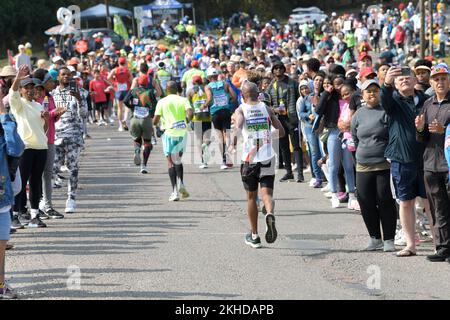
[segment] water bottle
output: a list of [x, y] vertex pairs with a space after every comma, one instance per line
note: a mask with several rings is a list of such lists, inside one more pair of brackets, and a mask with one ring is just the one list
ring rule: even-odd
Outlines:
[[49, 109], [49, 101], [48, 96], [45, 96], [45, 97], [42, 104], [45, 111], [48, 111]]

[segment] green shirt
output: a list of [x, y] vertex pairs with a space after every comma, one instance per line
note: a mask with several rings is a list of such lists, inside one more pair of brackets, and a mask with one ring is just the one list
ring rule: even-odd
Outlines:
[[188, 92], [193, 86], [192, 81], [194, 76], [198, 75], [201, 76], [201, 77], [204, 81], [206, 77], [205, 74], [205, 72], [199, 69], [195, 68], [191, 68], [191, 69], [185, 72], [182, 78], [182, 82], [185, 82], [186, 84], [186, 92]]
[[184, 136], [187, 132], [187, 127], [186, 112], [188, 109], [192, 109], [191, 105], [188, 99], [177, 95], [172, 94], [164, 98], [159, 101], [156, 107], [155, 115], [161, 117], [161, 126], [167, 135], [175, 137], [180, 137]]
[[347, 44], [348, 48], [354, 48], [356, 46], [357, 42], [356, 35], [355, 37], [354, 33], [348, 32], [345, 37], [345, 41]]

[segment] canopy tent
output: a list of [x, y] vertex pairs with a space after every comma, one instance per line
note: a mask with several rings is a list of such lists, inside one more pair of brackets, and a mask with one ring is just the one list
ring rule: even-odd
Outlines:
[[136, 7], [134, 8], [135, 16], [136, 21], [137, 19], [139, 33], [142, 33], [143, 28], [158, 24], [165, 20], [170, 24], [174, 23], [178, 23], [179, 20], [184, 17], [185, 9], [192, 9], [192, 16], [194, 24], [196, 24], [195, 9], [192, 3], [181, 3], [175, 0], [155, 0], [154, 2], [147, 5]]
[[[80, 14], [81, 19], [85, 19], [106, 18], [107, 16], [107, 12], [106, 5], [102, 4], [100, 4], [83, 11]], [[120, 8], [112, 6], [109, 6], [109, 16], [112, 17], [115, 15], [133, 17], [133, 13], [130, 11]]]

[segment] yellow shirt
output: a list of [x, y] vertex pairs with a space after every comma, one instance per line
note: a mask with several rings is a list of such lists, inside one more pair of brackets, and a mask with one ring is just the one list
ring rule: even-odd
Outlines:
[[34, 101], [30, 102], [22, 98], [19, 93], [10, 89], [9, 96], [11, 111], [17, 123], [17, 128], [19, 136], [21, 137], [25, 145], [26, 149], [30, 149], [43, 150], [48, 149], [47, 142], [47, 136], [44, 130], [45, 121], [41, 116], [41, 111], [44, 110], [42, 105]]
[[160, 100], [159, 101], [156, 107], [155, 115], [161, 117], [161, 121], [162, 127], [167, 135], [174, 137], [181, 137], [185, 136], [188, 130], [186, 117], [187, 117], [186, 112], [188, 109], [192, 109], [189, 100], [183, 97], [174, 94], [170, 94], [170, 95]]

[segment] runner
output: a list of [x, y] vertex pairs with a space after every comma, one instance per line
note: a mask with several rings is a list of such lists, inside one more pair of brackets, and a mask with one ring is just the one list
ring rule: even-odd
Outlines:
[[235, 112], [236, 122], [235, 128], [233, 132], [233, 139], [241, 132], [243, 136], [242, 155], [241, 174], [244, 187], [247, 192], [247, 207], [251, 228], [251, 233], [247, 234], [245, 238], [245, 243], [254, 248], [261, 248], [261, 242], [258, 232], [258, 213], [256, 200], [258, 195], [258, 185], [260, 185], [262, 198], [267, 212], [265, 220], [266, 220], [267, 230], [265, 238], [267, 243], [272, 243], [276, 241], [277, 235], [277, 231], [275, 225], [273, 194], [275, 175], [275, 153], [273, 149], [272, 142], [273, 128], [279, 131], [279, 136], [285, 136], [284, 128], [272, 110], [263, 103], [258, 100], [259, 94], [257, 85], [250, 82], [243, 83], [242, 91], [244, 102]]
[[[156, 98], [151, 90], [148, 89], [148, 85], [149, 79], [147, 75], [141, 75], [138, 80], [139, 87], [131, 90], [127, 95], [124, 100], [125, 105], [132, 110], [133, 113], [130, 122], [130, 132], [134, 142], [135, 149], [134, 162], [136, 166], [141, 166], [141, 174], [147, 174], [148, 172], [147, 163], [153, 147], [151, 140], [153, 136], [153, 120], [156, 102]], [[144, 143], [143, 162], [141, 160], [141, 153], [142, 145]]]
[[211, 128], [211, 116], [208, 107], [205, 107], [207, 97], [202, 78], [199, 76], [194, 76], [193, 81], [194, 87], [186, 94], [194, 110], [193, 124], [194, 128], [195, 142], [197, 150], [202, 156], [202, 163], [199, 167], [200, 169], [204, 169], [208, 168], [209, 152], [208, 148], [210, 144]]
[[158, 81], [163, 91], [165, 91], [167, 86], [167, 82], [173, 79], [172, 78], [171, 74], [166, 70], [166, 65], [164, 61], [160, 61], [158, 64], [158, 66], [159, 70], [156, 73], [156, 78]]
[[219, 72], [214, 69], [208, 69], [208, 78], [210, 82], [205, 88], [207, 96], [207, 100], [203, 108], [205, 109], [210, 106], [210, 111], [212, 118], [212, 122], [219, 137], [219, 144], [222, 156], [222, 161], [221, 170], [225, 170], [233, 166], [227, 156], [227, 132], [231, 127], [231, 116], [230, 103], [236, 101], [237, 98], [235, 93], [228, 83], [218, 80]]
[[125, 115], [123, 115], [123, 101], [125, 97], [130, 89], [133, 78], [130, 72], [127, 67], [127, 61], [125, 57], [118, 58], [119, 67], [112, 70], [107, 79], [114, 82], [115, 95], [118, 105], [117, 113], [119, 124], [119, 131], [128, 131], [127, 123], [128, 117], [128, 109], [125, 110]]
[[167, 96], [159, 101], [156, 108], [154, 122], [156, 127], [160, 122], [165, 131], [163, 137], [164, 153], [168, 161], [168, 171], [173, 191], [168, 201], [180, 201], [180, 194], [183, 199], [188, 198], [189, 194], [184, 186], [182, 157], [186, 143], [187, 135], [187, 122], [193, 118], [193, 110], [188, 100], [177, 95], [177, 84], [173, 81], [168, 81], [166, 92]]

